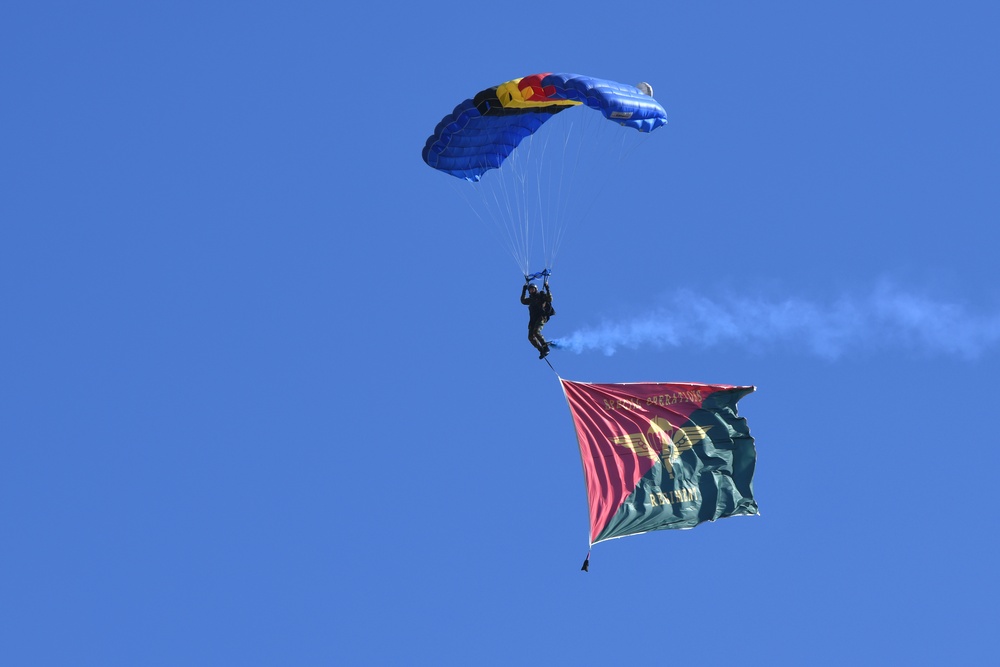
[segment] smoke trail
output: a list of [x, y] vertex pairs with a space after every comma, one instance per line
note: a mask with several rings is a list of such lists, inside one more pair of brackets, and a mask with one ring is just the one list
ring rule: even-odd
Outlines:
[[799, 299], [769, 300], [730, 297], [722, 300], [709, 299], [690, 291], [681, 291], [663, 305], [646, 314], [621, 322], [604, 322], [598, 326], [584, 328], [553, 342], [555, 347], [579, 353], [598, 351], [611, 356], [619, 349], [652, 346], [660, 348], [735, 346], [763, 351], [779, 345], [786, 349], [802, 349], [825, 358], [834, 359], [850, 350], [906, 349], [960, 356], [971, 359], [1000, 342], [1000, 314], [976, 314], [960, 304], [941, 302], [882, 286], [863, 298], [842, 297], [830, 303], [822, 304]]

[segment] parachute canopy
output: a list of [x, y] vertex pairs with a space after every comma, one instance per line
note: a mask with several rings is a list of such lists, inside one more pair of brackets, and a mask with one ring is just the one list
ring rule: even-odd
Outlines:
[[512, 80], [484, 90], [460, 104], [438, 124], [423, 150], [423, 159], [430, 167], [476, 183], [486, 171], [499, 167], [524, 138], [532, 134], [556, 114], [576, 106], [588, 107], [601, 113], [607, 120], [644, 132], [650, 132], [666, 124], [666, 111], [651, 96], [652, 90], [648, 84], [639, 84], [643, 88], [582, 75], [559, 73], [543, 73]]

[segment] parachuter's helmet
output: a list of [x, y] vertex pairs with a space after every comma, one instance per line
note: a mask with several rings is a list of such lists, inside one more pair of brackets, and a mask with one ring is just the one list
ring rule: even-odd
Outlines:
[[532, 293], [537, 292], [538, 288], [535, 284], [529, 284], [528, 289], [529, 292]]

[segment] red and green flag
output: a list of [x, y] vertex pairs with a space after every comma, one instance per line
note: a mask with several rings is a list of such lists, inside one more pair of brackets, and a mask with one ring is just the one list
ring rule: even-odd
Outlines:
[[756, 515], [759, 509], [753, 497], [752, 480], [755, 464], [755, 446], [745, 420], [738, 415], [737, 402], [756, 387], [683, 383], [649, 383], [599, 384], [568, 381], [560, 378], [575, 424], [585, 476], [590, 517], [590, 543], [657, 530], [690, 528], [700, 523], [730, 516]]

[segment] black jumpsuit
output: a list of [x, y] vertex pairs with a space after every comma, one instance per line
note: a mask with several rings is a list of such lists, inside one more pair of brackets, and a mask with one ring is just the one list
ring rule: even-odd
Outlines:
[[529, 309], [528, 340], [541, 354], [540, 358], [545, 356], [548, 352], [548, 345], [542, 335], [542, 329], [549, 318], [545, 314], [547, 304], [551, 304], [552, 296], [548, 285], [544, 284], [544, 292], [538, 291], [532, 295], [527, 295], [528, 285], [523, 286], [520, 300], [522, 304], [527, 305]]

